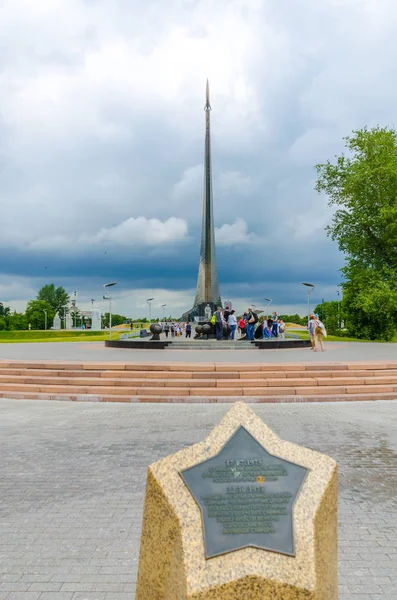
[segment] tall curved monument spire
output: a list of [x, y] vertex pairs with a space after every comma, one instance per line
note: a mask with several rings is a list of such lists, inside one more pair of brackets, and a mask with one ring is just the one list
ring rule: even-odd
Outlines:
[[203, 209], [200, 259], [196, 295], [192, 314], [204, 315], [204, 307], [209, 303], [212, 307], [221, 303], [219, 288], [216, 260], [213, 209], [212, 178], [211, 148], [210, 115], [211, 110], [209, 87], [209, 83], [207, 79], [206, 89], [205, 118], [206, 127], [205, 142], [204, 171], [204, 186]]

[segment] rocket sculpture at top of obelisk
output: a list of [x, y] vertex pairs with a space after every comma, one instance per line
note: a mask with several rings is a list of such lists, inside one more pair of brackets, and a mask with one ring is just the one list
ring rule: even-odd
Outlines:
[[207, 79], [206, 92], [205, 116], [206, 122], [205, 149], [204, 166], [204, 186], [203, 209], [200, 260], [196, 294], [193, 311], [200, 314], [203, 313], [203, 306], [209, 303], [212, 308], [216, 305], [221, 305], [221, 300], [219, 291], [218, 276], [216, 262], [215, 241], [213, 211], [212, 182], [211, 148], [210, 129], [210, 115], [211, 107], [209, 95], [209, 84]]

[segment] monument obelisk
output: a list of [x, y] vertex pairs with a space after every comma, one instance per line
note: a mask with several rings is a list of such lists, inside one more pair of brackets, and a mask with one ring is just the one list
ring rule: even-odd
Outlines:
[[186, 314], [192, 318], [195, 316], [204, 316], [204, 309], [208, 303], [214, 312], [216, 306], [221, 305], [216, 260], [213, 208], [212, 177], [211, 146], [210, 113], [212, 109], [210, 104], [209, 83], [207, 79], [206, 89], [205, 118], [206, 127], [205, 140], [204, 171], [204, 185], [203, 208], [201, 243], [199, 268], [196, 292], [193, 309]]

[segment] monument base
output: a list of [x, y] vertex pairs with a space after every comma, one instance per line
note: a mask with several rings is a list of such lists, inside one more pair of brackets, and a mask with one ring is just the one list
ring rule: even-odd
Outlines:
[[202, 318], [207, 317], [205, 310], [208, 305], [211, 309], [211, 316], [216, 311], [217, 307], [216, 303], [210, 302], [204, 302], [195, 306], [189, 311], [188, 311], [182, 315], [181, 319], [186, 322], [190, 322], [194, 321], [195, 317], [200, 317]]

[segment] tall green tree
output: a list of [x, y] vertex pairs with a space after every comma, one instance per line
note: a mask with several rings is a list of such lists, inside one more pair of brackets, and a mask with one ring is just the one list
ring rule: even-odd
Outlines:
[[331, 224], [327, 228], [328, 235], [338, 242], [340, 250], [345, 253], [346, 265], [342, 270], [344, 277], [344, 296], [342, 305], [349, 333], [359, 338], [374, 339], [392, 339], [397, 325], [397, 297], [395, 292], [397, 280], [397, 133], [391, 128], [374, 127], [354, 131], [352, 135], [345, 138], [347, 153], [336, 157], [336, 161], [317, 165], [317, 191], [328, 196], [329, 205], [336, 208]]
[[393, 129], [376, 127], [370, 130], [366, 128], [353, 132], [352, 136], [345, 138], [348, 156], [341, 154], [333, 165], [330, 161], [316, 166], [318, 177], [316, 185], [317, 191], [328, 196], [330, 206], [336, 207], [332, 223], [327, 229], [329, 235], [338, 242], [340, 250], [344, 252], [348, 259], [353, 259], [355, 263], [365, 267], [397, 269], [397, 134]]
[[55, 315], [55, 311], [49, 302], [42, 300], [32, 300], [28, 302], [25, 314], [27, 322], [31, 324], [31, 329], [45, 329], [45, 311], [47, 311], [47, 327], [49, 330], [52, 325], [53, 319]]
[[44, 286], [40, 289], [37, 296], [37, 300], [48, 302], [54, 312], [63, 312], [65, 308], [69, 305], [70, 298], [65, 289], [61, 286], [57, 287], [53, 283]]

